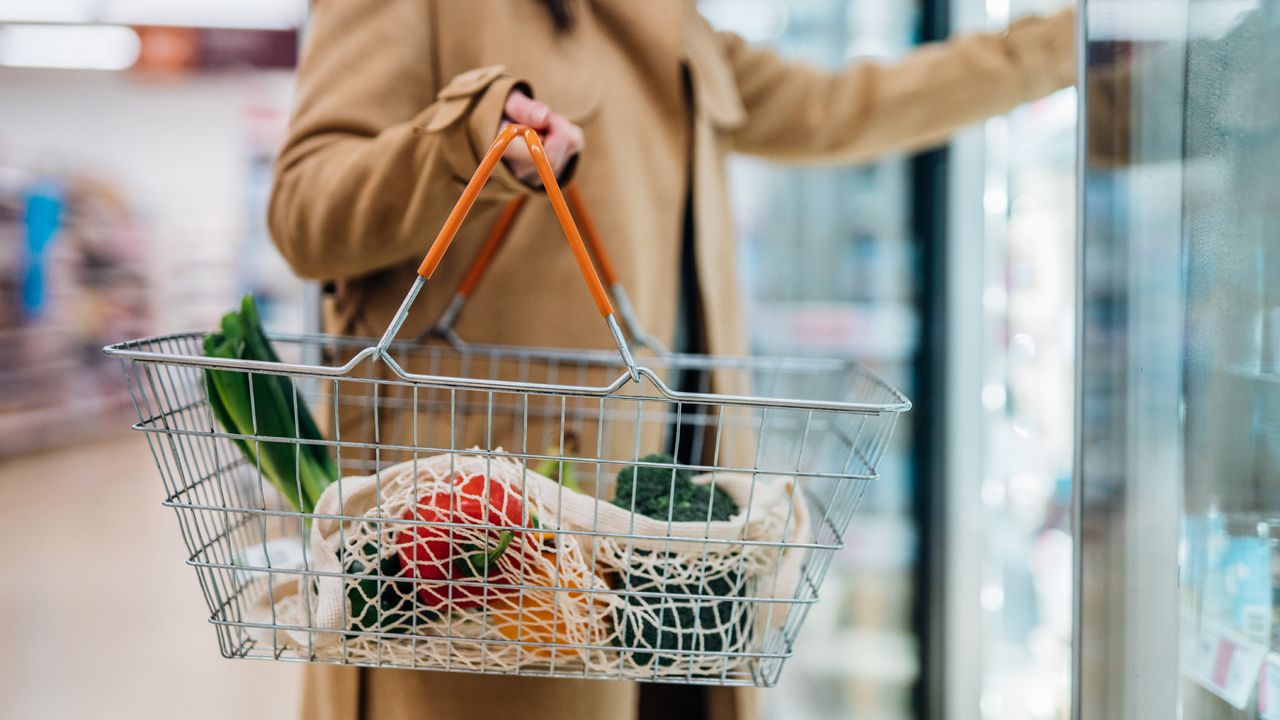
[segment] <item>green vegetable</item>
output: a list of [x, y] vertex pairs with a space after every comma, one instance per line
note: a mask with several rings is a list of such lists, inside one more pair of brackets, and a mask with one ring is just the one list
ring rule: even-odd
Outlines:
[[[547, 459], [541, 462], [534, 468], [534, 472], [553, 480], [576, 492], [583, 492], [577, 480], [573, 463]], [[563, 451], [569, 455], [574, 455], [578, 450], [578, 437], [573, 431], [566, 431], [562, 437]], [[545, 455], [561, 455], [562, 449], [553, 444], [543, 451]]]
[[[699, 652], [720, 652], [736, 646], [738, 641], [749, 629], [750, 618], [735, 599], [744, 595], [746, 589], [740, 572], [722, 568], [707, 568], [702, 583], [665, 583], [653, 577], [623, 577], [625, 589], [662, 593], [665, 597], [625, 595], [625, 601], [629, 609], [622, 612], [618, 642], [624, 647]], [[619, 472], [613, 504], [655, 519], [677, 521], [725, 521], [738, 512], [737, 504], [722, 489], [694, 483], [686, 470], [643, 466], [626, 468]], [[642, 666], [654, 662], [654, 652], [632, 651], [632, 660]], [[641, 462], [674, 465], [673, 458], [662, 453], [642, 457]], [[658, 655], [658, 665], [669, 666], [675, 662], [677, 655]], [[709, 596], [727, 598], [723, 600], [684, 599], [679, 596]], [[649, 551], [633, 550], [634, 555], [645, 556]], [[668, 556], [668, 562], [681, 562], [681, 558]]]
[[[383, 632], [405, 634], [413, 632], [413, 619], [415, 590], [413, 583], [407, 580], [393, 580], [389, 578], [402, 577], [403, 570], [398, 554], [394, 552], [380, 558], [376, 567], [369, 567], [358, 557], [345, 564], [345, 573], [355, 576], [368, 575], [347, 585], [347, 592], [350, 614], [350, 629], [371, 632]], [[364, 557], [379, 557], [376, 543], [367, 543], [361, 551]]]
[[[739, 510], [731, 497], [719, 487], [714, 488], [693, 482], [688, 470], [643, 466], [628, 466], [618, 473], [613, 504], [636, 513], [660, 520], [683, 521], [722, 521], [730, 519]], [[659, 464], [674, 465], [673, 457], [663, 454], [652, 454], [641, 458], [641, 462]]]
[[[228, 433], [285, 438], [292, 440], [324, 440], [303, 398], [287, 376], [224, 370], [206, 370], [204, 376], [206, 390], [214, 417]], [[262, 473], [296, 509], [310, 513], [326, 487], [340, 477], [326, 445], [304, 443], [233, 439], [253, 467], [260, 467]], [[244, 295], [239, 310], [223, 315], [219, 330], [206, 334], [203, 345], [206, 357], [281, 362], [262, 329], [253, 295]]]
[[[577, 481], [573, 463], [548, 459], [541, 462], [534, 468], [535, 472], [547, 478], [557, 481], [565, 487], [576, 492], [582, 492], [581, 486]], [[548, 454], [555, 450], [547, 450]]]

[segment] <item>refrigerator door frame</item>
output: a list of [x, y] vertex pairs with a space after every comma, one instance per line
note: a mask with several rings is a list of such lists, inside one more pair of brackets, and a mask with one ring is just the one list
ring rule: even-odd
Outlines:
[[[1182, 169], [1180, 156], [1168, 157], [1170, 142], [1180, 141], [1182, 118], [1162, 124], [1158, 132], [1129, 135], [1128, 169], [1142, 164], [1142, 171], [1119, 173], [1090, 159], [1092, 137], [1116, 126], [1114, 115], [1090, 111], [1091, 62], [1103, 42], [1142, 38], [1139, 19], [1116, 14], [1117, 1], [1084, 0], [1078, 20], [1079, 98], [1077, 197], [1076, 431], [1073, 500], [1074, 579], [1073, 718], [1120, 717], [1135, 720], [1167, 720], [1178, 715], [1179, 642], [1178, 553], [1183, 483], [1181, 414], [1184, 286], [1167, 278], [1180, 276], [1181, 246], [1182, 228]], [[1166, 109], [1159, 85], [1149, 98], [1141, 79], [1134, 83], [1128, 110], [1137, 128], [1144, 105]], [[1168, 12], [1183, 14], [1167, 25], [1185, 27], [1187, 2], [1169, 2]], [[1138, 78], [1147, 53], [1135, 53], [1131, 72]], [[1169, 47], [1175, 53], [1181, 40], [1174, 37]]]

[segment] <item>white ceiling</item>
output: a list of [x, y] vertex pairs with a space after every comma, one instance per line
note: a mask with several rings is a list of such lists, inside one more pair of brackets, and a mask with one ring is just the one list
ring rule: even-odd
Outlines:
[[285, 29], [298, 27], [305, 11], [306, 0], [0, 0], [0, 22], [87, 23]]

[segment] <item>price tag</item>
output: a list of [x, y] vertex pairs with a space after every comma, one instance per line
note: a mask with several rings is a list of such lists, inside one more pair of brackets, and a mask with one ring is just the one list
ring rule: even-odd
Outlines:
[[1261, 671], [1259, 693], [1259, 708], [1261, 720], [1280, 720], [1280, 657], [1273, 654], [1268, 654]]
[[1246, 708], [1255, 687], [1258, 683], [1266, 650], [1225, 629], [1205, 622], [1198, 628], [1184, 626], [1184, 638], [1191, 641], [1183, 645], [1189, 651], [1184, 660], [1182, 672], [1236, 708], [1242, 710]]

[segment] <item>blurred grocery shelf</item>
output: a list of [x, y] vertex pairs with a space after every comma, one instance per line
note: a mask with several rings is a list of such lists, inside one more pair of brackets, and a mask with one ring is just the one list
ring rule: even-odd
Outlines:
[[257, 293], [270, 327], [301, 330], [303, 289], [273, 248], [264, 226], [271, 162], [287, 117], [292, 72], [249, 68], [211, 73], [195, 68], [162, 73], [0, 68], [0, 227], [0, 456], [78, 442], [127, 425], [134, 412], [123, 386], [120, 366], [101, 355], [103, 345], [159, 332], [209, 327], [245, 290]]

